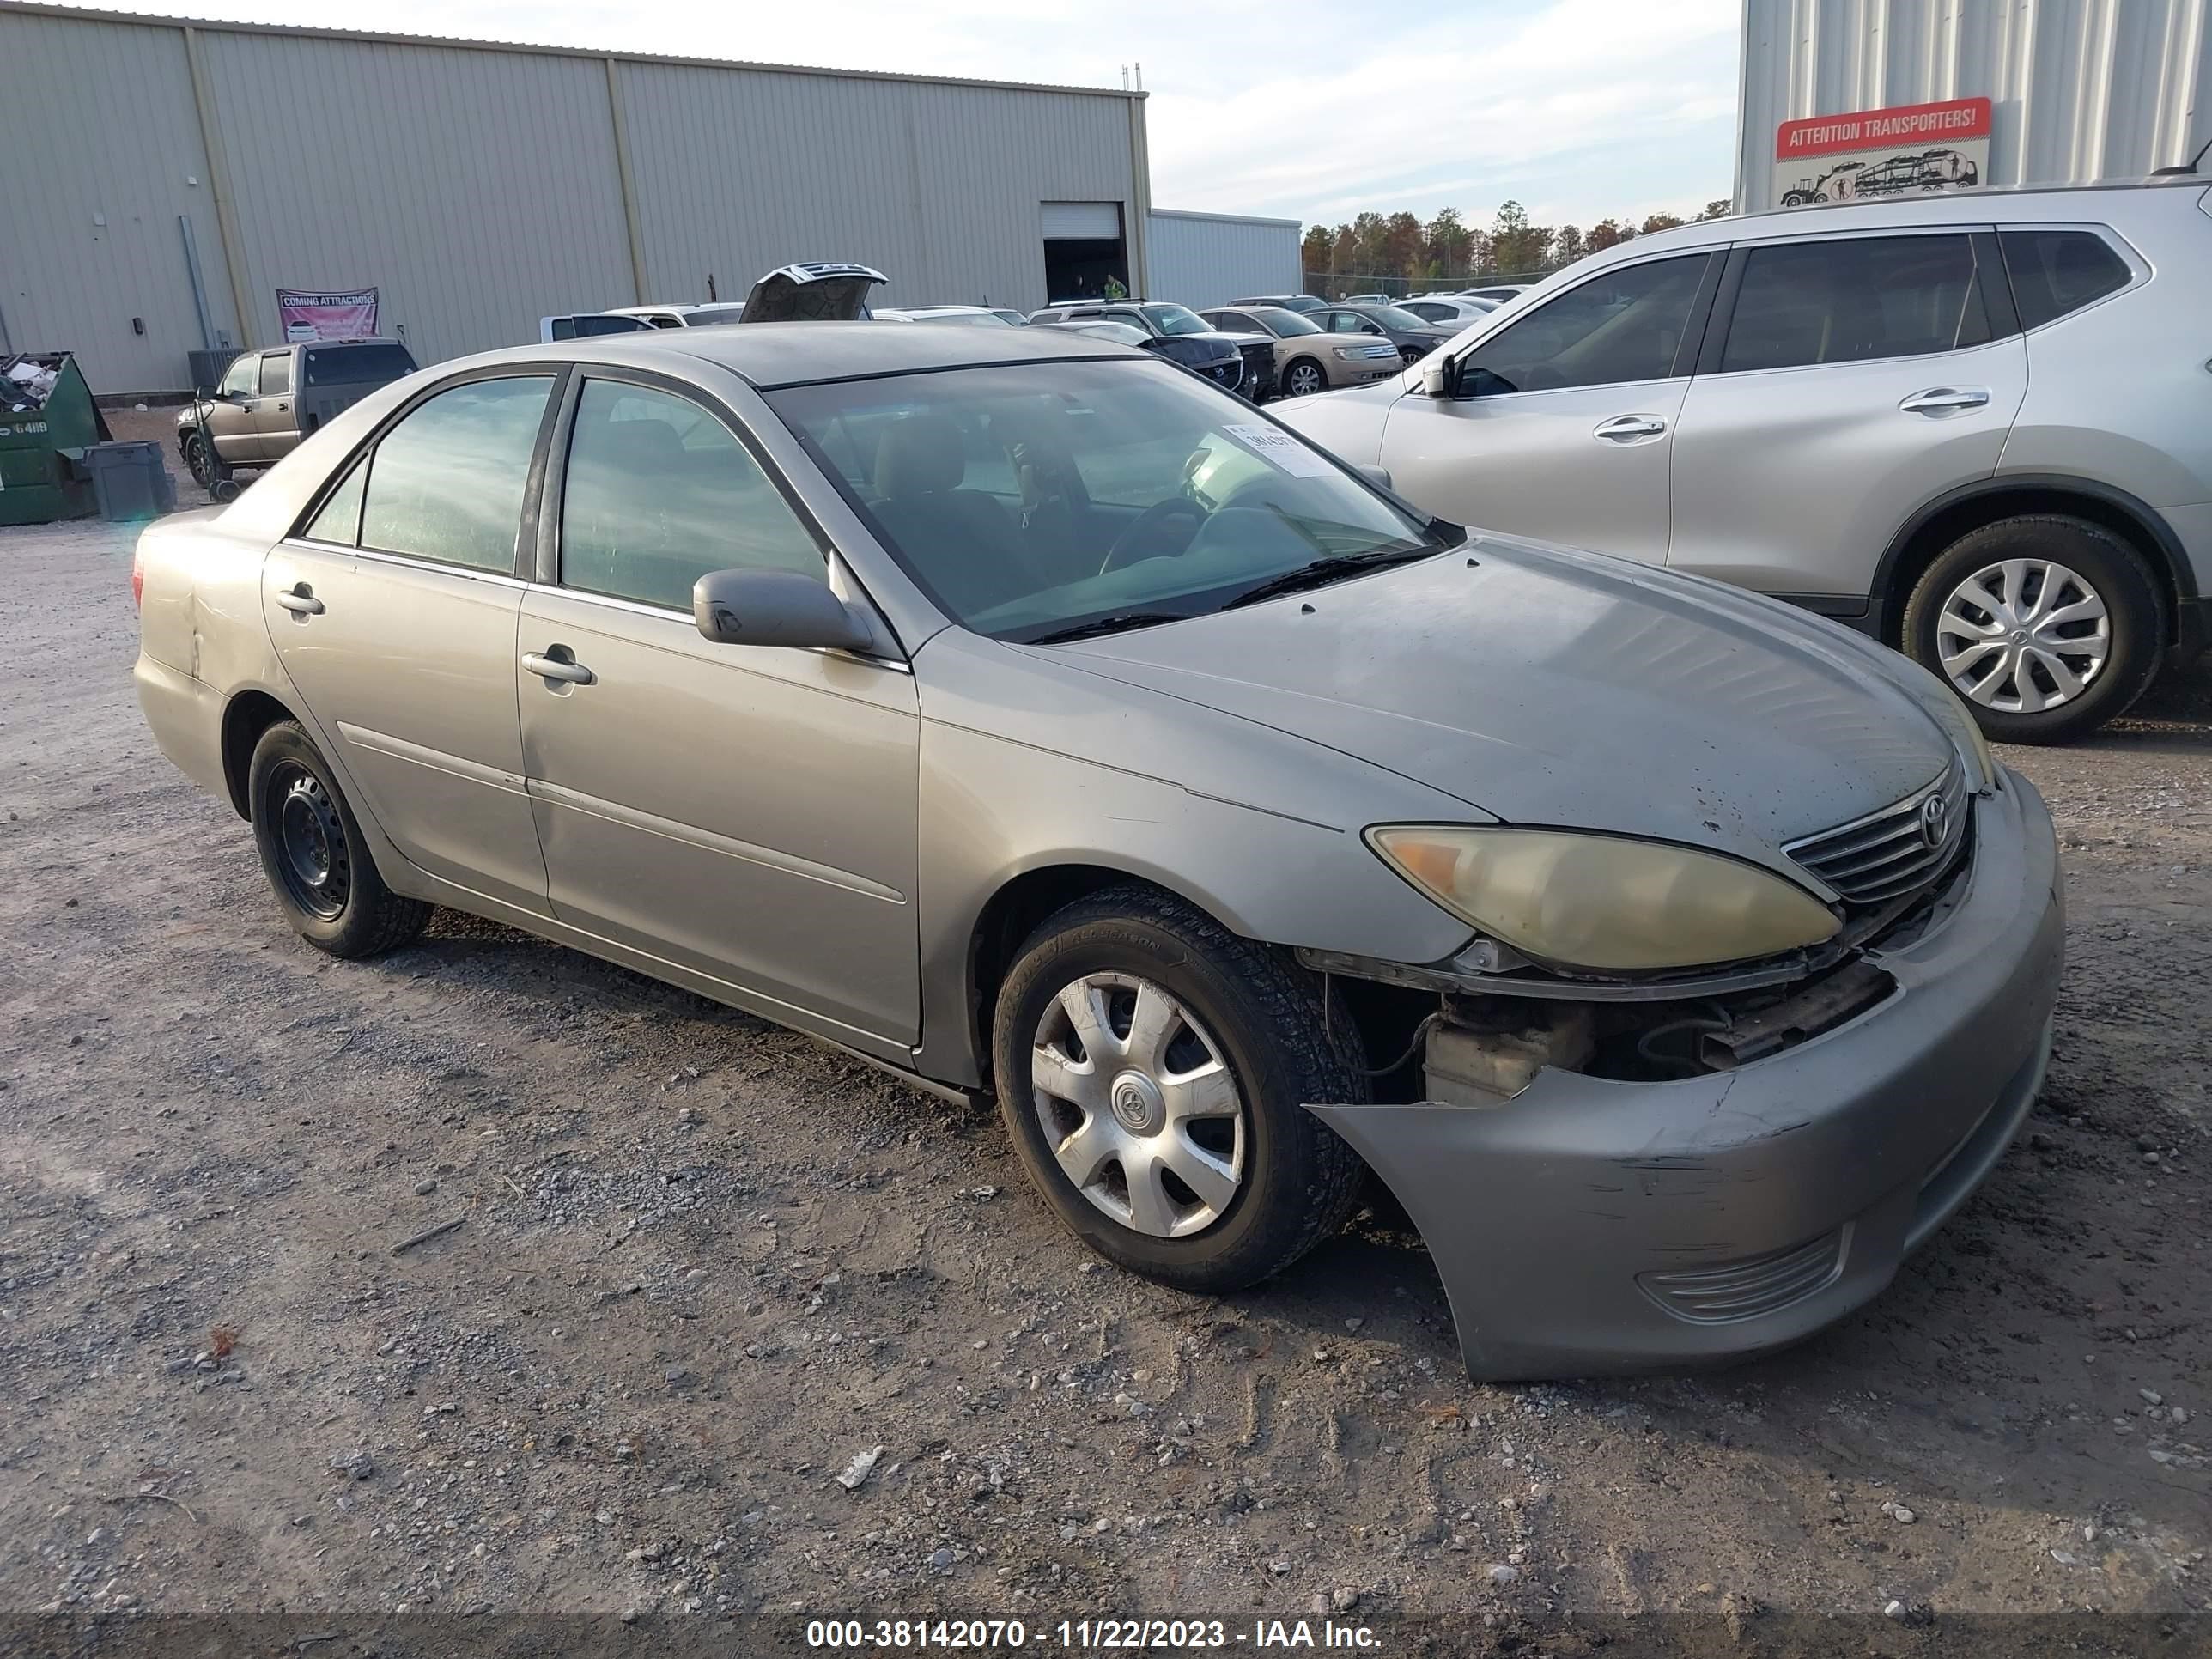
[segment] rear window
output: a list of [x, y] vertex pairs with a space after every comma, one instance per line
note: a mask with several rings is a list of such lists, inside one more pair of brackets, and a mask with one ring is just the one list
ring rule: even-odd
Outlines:
[[305, 384], [309, 387], [368, 382], [383, 383], [413, 373], [417, 366], [405, 347], [396, 343], [331, 346], [308, 349], [305, 354]]
[[2126, 263], [2100, 236], [2083, 230], [2023, 230], [2000, 232], [2000, 241], [2023, 328], [2033, 328], [2125, 287], [2132, 276]]

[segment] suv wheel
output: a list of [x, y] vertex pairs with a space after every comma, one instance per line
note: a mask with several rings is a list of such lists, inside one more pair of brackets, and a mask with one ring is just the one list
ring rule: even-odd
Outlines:
[[1366, 1098], [1364, 1082], [1341, 1036], [1352, 1028], [1342, 1008], [1328, 1009], [1322, 983], [1266, 946], [1236, 936], [1201, 913], [1153, 889], [1113, 888], [1060, 910], [1031, 935], [1002, 988], [994, 1010], [993, 1054], [1000, 1114], [1027, 1172], [1061, 1222], [1104, 1258], [1182, 1291], [1218, 1293], [1242, 1289], [1281, 1270], [1342, 1226], [1358, 1193], [1364, 1166], [1355, 1152], [1300, 1103]]
[[1938, 556], [1911, 591], [1904, 617], [1904, 649], [1955, 690], [1993, 740], [2027, 744], [2061, 743], [2085, 734], [2124, 711], [2148, 685], [2158, 670], [2164, 636], [2156, 580], [2138, 553], [2109, 530], [2082, 519], [2037, 515], [2005, 519], [1963, 536]]
[[1326, 374], [1316, 362], [1309, 358], [1299, 358], [1291, 364], [1283, 377], [1283, 392], [1287, 397], [1297, 397], [1310, 395], [1326, 390], [1328, 386]]

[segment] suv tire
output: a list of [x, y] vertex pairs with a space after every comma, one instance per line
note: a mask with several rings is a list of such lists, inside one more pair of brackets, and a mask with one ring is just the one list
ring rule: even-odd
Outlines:
[[433, 906], [392, 892], [377, 871], [356, 822], [323, 757], [301, 725], [282, 720], [270, 726], [258, 741], [250, 763], [247, 793], [250, 820], [264, 869], [288, 922], [310, 944], [336, 957], [356, 958], [374, 956], [410, 943], [423, 931]]
[[2159, 583], [2140, 554], [2112, 531], [2086, 520], [2060, 515], [2021, 515], [2002, 520], [1964, 535], [1942, 550], [1915, 584], [1905, 609], [1901, 644], [1905, 653], [1955, 690], [1992, 741], [2057, 744], [2087, 734], [2126, 710], [2153, 681], [2163, 654], [2164, 618]]
[[[1267, 946], [1241, 938], [1177, 898], [1134, 884], [1108, 889], [1050, 915], [1025, 942], [997, 998], [992, 1037], [1000, 1115], [1027, 1173], [1059, 1219], [1100, 1255], [1148, 1279], [1185, 1291], [1217, 1294], [1240, 1290], [1278, 1273], [1342, 1227], [1360, 1193], [1365, 1168], [1357, 1154], [1301, 1104], [1367, 1098], [1346, 1010], [1332, 1005], [1322, 981]], [[1054, 1077], [1082, 1103], [1047, 1091], [1039, 1079]], [[1151, 1045], [1139, 1034], [1139, 1006], [1150, 1029], [1169, 1034]], [[1079, 1041], [1083, 1026], [1100, 1032], [1087, 1047]]]

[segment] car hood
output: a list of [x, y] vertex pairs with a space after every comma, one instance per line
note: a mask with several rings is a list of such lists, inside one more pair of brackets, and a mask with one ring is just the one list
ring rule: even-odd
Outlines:
[[1435, 558], [1246, 608], [1050, 649], [1065, 661], [1319, 742], [1448, 793], [1504, 822], [1593, 829], [1705, 846], [1786, 870], [1782, 844], [1887, 805], [1940, 775], [1954, 754], [1946, 733], [1874, 655], [1881, 648], [1806, 613], [1721, 585], [1485, 533]]
[[873, 268], [851, 264], [811, 262], [788, 265], [771, 271], [760, 277], [750, 293], [738, 321], [742, 323], [798, 320], [855, 320], [865, 315], [869, 291], [889, 280]]

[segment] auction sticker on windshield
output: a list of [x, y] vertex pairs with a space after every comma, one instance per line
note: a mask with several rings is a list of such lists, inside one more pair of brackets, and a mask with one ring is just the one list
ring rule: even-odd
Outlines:
[[1322, 477], [1330, 475], [1334, 470], [1329, 462], [1285, 432], [1267, 427], [1239, 423], [1224, 425], [1221, 429], [1283, 471], [1295, 477]]

